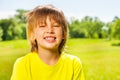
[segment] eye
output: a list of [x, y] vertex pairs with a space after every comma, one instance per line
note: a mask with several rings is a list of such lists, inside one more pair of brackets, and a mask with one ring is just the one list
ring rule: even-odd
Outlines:
[[59, 27], [59, 25], [53, 25], [53, 27]]
[[41, 25], [38, 27], [42, 28], [46, 26], [45, 25]]
[[57, 22], [53, 22], [52, 25], [52, 27], [59, 27], [59, 24]]
[[57, 24], [53, 24], [53, 27], [59, 27], [61, 25]]

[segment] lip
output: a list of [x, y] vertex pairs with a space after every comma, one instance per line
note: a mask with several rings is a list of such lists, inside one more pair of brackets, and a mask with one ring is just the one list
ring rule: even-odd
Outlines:
[[52, 43], [56, 41], [56, 37], [54, 36], [45, 36], [44, 39], [46, 42]]

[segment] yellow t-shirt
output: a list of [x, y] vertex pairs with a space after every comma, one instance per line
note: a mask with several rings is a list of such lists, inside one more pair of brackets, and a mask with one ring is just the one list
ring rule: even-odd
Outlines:
[[17, 59], [14, 65], [13, 72], [12, 77], [11, 75], [11, 80], [84, 80], [84, 77], [81, 63], [79, 58], [75, 56], [68, 54], [62, 53], [58, 61], [55, 65], [51, 66], [44, 63], [39, 57], [37, 53], [30, 53], [25, 56]]

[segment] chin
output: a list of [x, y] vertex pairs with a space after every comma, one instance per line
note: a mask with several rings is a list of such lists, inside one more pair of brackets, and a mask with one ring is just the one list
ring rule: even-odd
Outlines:
[[45, 43], [41, 45], [40, 43], [39, 47], [45, 48], [43, 49], [48, 49], [52, 50], [55, 49], [53, 50], [58, 49], [59, 44], [55, 43], [46, 43], [42, 42]]
[[47, 45], [46, 48], [49, 49], [57, 49], [58, 47], [54, 45], [55, 46], [51, 45]]

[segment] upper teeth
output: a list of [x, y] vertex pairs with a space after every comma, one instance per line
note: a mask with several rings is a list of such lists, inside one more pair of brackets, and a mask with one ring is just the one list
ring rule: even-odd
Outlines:
[[56, 39], [55, 37], [46, 37], [45, 39], [51, 40]]

